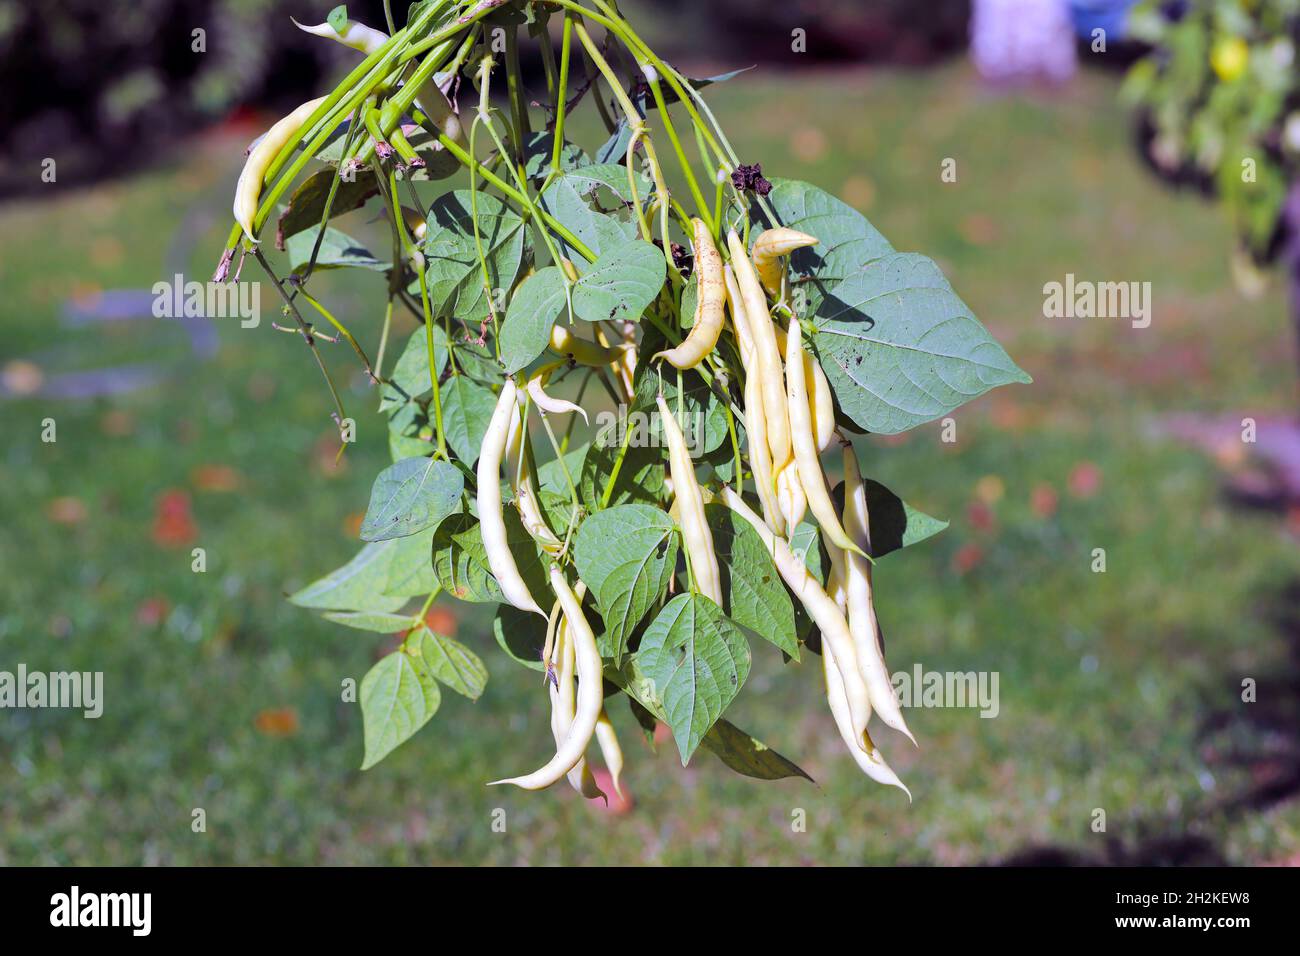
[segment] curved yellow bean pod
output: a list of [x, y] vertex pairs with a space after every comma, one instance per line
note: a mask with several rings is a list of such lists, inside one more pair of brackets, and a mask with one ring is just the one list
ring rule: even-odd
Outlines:
[[[810, 380], [814, 385], [809, 393], [810, 401], [810, 412], [819, 451], [825, 451], [834, 436], [835, 424], [833, 395], [827, 378], [820, 364], [812, 353], [804, 349], [805, 384]], [[778, 346], [784, 356], [787, 345], [786, 331], [775, 325], [774, 329]]]
[[755, 270], [737, 233], [733, 230], [728, 235], [728, 245], [738, 289], [744, 304], [745, 322], [754, 347], [756, 362], [750, 373], [760, 375], [768, 440], [774, 472], [783, 467], [791, 458], [791, 434], [780, 356], [765, 295]]
[[786, 360], [786, 376], [792, 444], [800, 482], [807, 497], [808, 508], [812, 511], [828, 540], [841, 548], [855, 551], [859, 549], [843, 528], [830, 496], [819, 461], [815, 433], [810, 417], [810, 403], [806, 387], [804, 355], [801, 330], [797, 319], [792, 319], [787, 337]]
[[[871, 699], [858, 665], [855, 646], [851, 640], [847, 652], [841, 647], [841, 655], [835, 658], [839, 672], [840, 681], [839, 690], [849, 702], [851, 736], [844, 739], [857, 741], [857, 748], [868, 748], [867, 724], [872, 712]], [[827, 541], [826, 546], [831, 566], [827, 578], [827, 592], [843, 615], [847, 615], [848, 600], [844, 577], [846, 552]], [[826, 644], [823, 640], [823, 655], [826, 651]]]
[[612, 374], [622, 389], [624, 397], [630, 402], [634, 396], [635, 350], [632, 346], [634, 339], [625, 332], [622, 345], [618, 347], [611, 346], [608, 337], [600, 326], [595, 326], [594, 330], [598, 344], [603, 348], [617, 348], [620, 354], [609, 367]]
[[557, 322], [552, 328], [549, 345], [552, 351], [567, 358], [572, 358], [577, 364], [594, 367], [605, 366], [621, 360], [626, 349], [625, 345], [603, 347], [589, 340], [578, 337], [569, 326]]
[[510, 430], [505, 455], [511, 486], [515, 494], [515, 504], [520, 514], [522, 524], [536, 543], [546, 552], [553, 555], [558, 554], [563, 548], [563, 543], [550, 529], [543, 516], [538, 495], [523, 447], [523, 424], [517, 403], [512, 413]]
[[694, 368], [715, 348], [723, 323], [726, 292], [721, 258], [706, 225], [697, 218], [692, 220], [694, 257], [697, 280], [697, 300], [693, 325], [686, 339], [679, 346], [654, 354], [653, 359], [663, 359], [678, 369]]
[[577, 404], [567, 400], [552, 398], [544, 391], [543, 382], [544, 374], [537, 374], [529, 378], [526, 384], [526, 389], [533, 403], [546, 412], [557, 414], [575, 412], [581, 415], [585, 423], [589, 421], [586, 410]]
[[743, 420], [745, 426], [750, 464], [756, 484], [764, 519], [773, 532], [782, 536], [787, 532], [768, 443], [761, 379], [757, 366], [754, 341], [749, 329], [743, 301], [731, 265], [726, 265], [724, 275], [735, 335], [742, 359], [748, 369], [743, 390]]
[[748, 328], [743, 302], [732, 266], [729, 264], [724, 267], [724, 279], [726, 287], [728, 303], [731, 311], [734, 333], [743, 361], [747, 363], [753, 361], [754, 343]]
[[350, 19], [346, 21], [344, 28], [341, 32], [328, 23], [309, 25], [301, 23], [291, 17], [292, 22], [301, 30], [312, 35], [333, 40], [343, 45], [367, 55], [374, 53], [390, 39], [388, 34]]
[[566, 775], [582, 758], [593, 736], [603, 704], [603, 666], [594, 634], [581, 609], [581, 603], [558, 567], [553, 567], [550, 574], [551, 584], [561, 604], [569, 637], [572, 641], [575, 654], [578, 683], [575, 717], [554, 757], [538, 770], [523, 776], [493, 781], [487, 785], [513, 784], [527, 790], [545, 789]]
[[[916, 739], [907, 727], [884, 657], [877, 615], [874, 606], [871, 566], [867, 559], [853, 552], [845, 552], [843, 567], [844, 582], [848, 601], [848, 619], [857, 654], [857, 663], [874, 709], [884, 723], [906, 736], [916, 745]], [[870, 549], [869, 517], [867, 509], [865, 489], [856, 457], [851, 445], [845, 445], [843, 455], [845, 478], [844, 522], [850, 534], [865, 551]]]
[[326, 96], [306, 102], [273, 125], [250, 152], [238, 180], [233, 205], [234, 216], [247, 238], [254, 243], [258, 241], [254, 233], [254, 224], [265, 173], [279, 151], [290, 142], [296, 139], [303, 125], [313, 112], [325, 101]]
[[476, 501], [482, 539], [489, 566], [507, 602], [520, 610], [534, 612], [547, 619], [546, 614], [537, 604], [520, 574], [508, 545], [500, 489], [502, 459], [511, 435], [512, 416], [517, 414], [517, 388], [513, 380], [506, 379], [483, 440], [476, 469], [477, 487]]
[[753, 262], [763, 287], [775, 298], [780, 298], [784, 268], [783, 257], [797, 249], [816, 245], [820, 241], [816, 238], [789, 228], [779, 227], [766, 230], [759, 234], [754, 243], [752, 253]]
[[723, 604], [719, 568], [711, 532], [705, 518], [703, 497], [694, 473], [694, 465], [677, 422], [663, 397], [660, 393], [656, 398], [663, 431], [668, 443], [670, 472], [674, 495], [679, 508], [683, 538], [698, 591], [715, 602], [720, 608]]
[[792, 461], [783, 468], [776, 477], [777, 504], [788, 528], [793, 529], [802, 521], [807, 507], [807, 499], [798, 476], [797, 464]]
[[425, 219], [419, 212], [406, 206], [401, 206], [401, 212], [406, 229], [417, 242], [422, 241], [427, 234], [427, 223]]
[[596, 737], [605, 763], [610, 772], [615, 792], [622, 798], [620, 779], [624, 764], [623, 753], [615, 730], [603, 707], [596, 725]]
[[[561, 617], [554, 650], [554, 665], [555, 683], [549, 687], [552, 706], [551, 727], [557, 749], [561, 747], [574, 721], [576, 710], [575, 652], [572, 639], [568, 637], [565, 619]], [[584, 755], [567, 773], [567, 778], [572, 788], [587, 799], [606, 796], [597, 784]], [[574, 591], [581, 599], [582, 586]]]
[[868, 734], [864, 731], [859, 734], [853, 723], [850, 705], [841, 669], [830, 645], [824, 642], [822, 652], [824, 674], [828, 704], [837, 727], [850, 753], [865, 774], [879, 783], [900, 788], [906, 793], [911, 803], [912, 795], [883, 757]]
[[744, 386], [744, 419], [748, 446], [747, 451], [765, 521], [774, 533], [784, 536], [786, 532], [785, 522], [779, 503], [767, 439], [765, 415], [761, 391], [761, 380], [755, 369], [751, 369]]
[[[785, 539], [775, 536], [732, 488], [724, 485], [721, 496], [725, 504], [750, 524], [761, 537], [782, 579], [801, 603], [822, 635], [823, 651], [828, 644], [834, 651], [837, 668], [846, 682], [851, 679], [862, 680], [855, 670], [850, 671], [848, 665], [854, 661], [854, 644], [846, 619], [834, 600], [811, 575], [802, 559], [794, 553]], [[849, 704], [852, 715], [852, 726], [866, 728], [870, 715], [868, 703], [850, 697]]]

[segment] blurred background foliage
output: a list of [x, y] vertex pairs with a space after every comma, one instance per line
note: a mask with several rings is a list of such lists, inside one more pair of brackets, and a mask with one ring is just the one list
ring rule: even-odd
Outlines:
[[[458, 636], [485, 659], [492, 678], [476, 704], [448, 694], [432, 723], [377, 768], [361, 774], [361, 715], [339, 695], [397, 640], [338, 628], [286, 603], [283, 596], [352, 556], [372, 477], [388, 459], [384, 424], [344, 345], [324, 349], [358, 421], [358, 441], [340, 461], [320, 375], [297, 339], [260, 327], [150, 319], [147, 289], [176, 273], [205, 279], [223, 242], [243, 148], [270, 115], [321, 90], [348, 54], [297, 32], [287, 18], [323, 19], [327, 4], [0, 3], [0, 68], [13, 95], [0, 104], [5, 183], [28, 194], [0, 206], [0, 668], [103, 670], [107, 700], [99, 721], [61, 710], [0, 711], [0, 864], [519, 863], [1300, 863], [1300, 511], [1284, 500], [1241, 500], [1221, 480], [1259, 467], [1240, 439], [1241, 419], [1292, 420], [1294, 364], [1279, 338], [1280, 289], [1244, 302], [1234, 289], [1225, 253], [1234, 242], [1215, 208], [1161, 187], [1138, 162], [1110, 60], [1078, 47], [1079, 75], [1051, 85], [989, 86], [962, 55], [961, 3], [808, 4], [809, 71], [788, 71], [786, 4], [634, 4], [652, 37], [697, 76], [757, 63], [760, 67], [707, 93], [742, 157], [825, 187], [865, 213], [899, 249], [934, 255], [963, 298], [1036, 382], [993, 392], [958, 412], [958, 442], [942, 443], [938, 422], [860, 448], [869, 473], [952, 526], [932, 541], [881, 562], [880, 612], [894, 667], [999, 673], [998, 718], [952, 708], [908, 714], [924, 749], [890, 751], [917, 803], [868, 783], [840, 750], [815, 671], [761, 647], [733, 717], [817, 778], [764, 784], [738, 777], [705, 756], [682, 769], [670, 746], [644, 747], [628, 712], [610, 715], [624, 738], [631, 804], [607, 813], [561, 788], [542, 794], [489, 791], [484, 780], [534, 764], [549, 740], [539, 682], [496, 648], [483, 611], [437, 603], [430, 625]], [[1154, 322], [1044, 319], [1042, 288], [1072, 272], [1085, 279], [1152, 281]], [[319, 292], [372, 345], [382, 322], [380, 279], [322, 274]], [[1208, 455], [1177, 440], [1175, 424], [1191, 414], [1219, 422]], [[59, 185], [44, 187], [13, 150], [60, 157]], [[227, 24], [257, 23], [258, 41], [218, 47], [217, 9]], [[195, 19], [208, 23], [211, 63], [191, 61], [188, 34]], [[605, 136], [587, 110], [570, 135], [590, 148]], [[380, 234], [365, 210], [344, 225], [363, 242]], [[191, 571], [192, 547], [207, 549], [208, 572]], [[957, 182], [940, 182], [943, 158], [957, 158]], [[57, 420], [58, 442], [39, 440], [45, 418]], [[1107, 573], [1090, 571], [1096, 547], [1107, 550]], [[1242, 704], [1242, 681], [1256, 681], [1256, 703]], [[808, 812], [807, 832], [791, 830], [794, 809]], [[491, 828], [495, 808], [508, 810], [506, 833]], [[108, 374], [147, 368], [145, 380]]]
[[[172, 148], [178, 135], [239, 114], [250, 106], [282, 111], [314, 95], [334, 70], [349, 59], [350, 51], [301, 33], [289, 19], [319, 23], [331, 5], [277, 0], [135, 0], [129, 3], [70, 0], [38, 5], [22, 0], [0, 0], [0, 87], [34, 93], [0, 100], [0, 195], [39, 187], [25, 171], [52, 155], [66, 183], [138, 168]], [[825, 0], [719, 0], [707, 3], [674, 0], [652, 3], [642, 0], [624, 6], [646, 24], [646, 37], [668, 55], [713, 55], [719, 37], [726, 37], [726, 56], [734, 62], [811, 66], [820, 63], [928, 63], [964, 48], [970, 0], [882, 0], [862, 5]], [[384, 17], [382, 0], [352, 0], [347, 5], [350, 16], [382, 28]], [[791, 33], [798, 28], [809, 34], [806, 54], [792, 51]], [[203, 50], [196, 50], [194, 30], [202, 30]], [[524, 65], [540, 72], [539, 61]]]

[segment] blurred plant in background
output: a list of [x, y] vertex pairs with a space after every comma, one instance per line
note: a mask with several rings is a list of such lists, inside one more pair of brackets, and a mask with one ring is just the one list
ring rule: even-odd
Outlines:
[[[701, 33], [676, 29], [663, 38], [665, 48], [677, 47], [677, 52], [690, 45], [717, 51], [716, 37], [726, 37], [727, 49], [740, 59], [756, 62], [810, 65], [814, 62], [832, 62], [926, 64], [961, 51], [965, 47], [971, 0], [875, 0], [869, 3], [845, 3], [840, 0], [714, 0], [706, 4], [690, 0], [662, 0], [652, 4], [644, 2], [626, 5], [660, 8], [664, 20], [680, 26], [682, 16], [695, 16], [705, 31]], [[792, 33], [800, 30], [807, 42], [800, 47]]]
[[[236, 107], [247, 102], [289, 103], [310, 87], [347, 52], [309, 44], [288, 18], [295, 6], [274, 0], [135, 0], [131, 4], [76, 0], [48, 4], [0, 0], [0, 87], [21, 93], [0, 99], [0, 196], [39, 187], [42, 160], [54, 158], [60, 182], [79, 181], [131, 168], [170, 144], [178, 134], [224, 118]], [[375, 22], [382, 22], [382, 4], [376, 0], [354, 0], [348, 5]], [[305, 13], [315, 8], [304, 1], [299, 9]]]
[[1132, 67], [1123, 89], [1124, 99], [1142, 112], [1146, 156], [1161, 174], [1176, 182], [1191, 182], [1220, 197], [1239, 246], [1233, 272], [1244, 294], [1256, 293], [1263, 280], [1254, 267], [1272, 262], [1282, 250], [1288, 227], [1284, 220], [1287, 196], [1300, 168], [1300, 76], [1296, 69], [1296, 45], [1300, 38], [1300, 0], [1149, 0], [1134, 10], [1129, 26], [1132, 34], [1153, 44], [1152, 53]]

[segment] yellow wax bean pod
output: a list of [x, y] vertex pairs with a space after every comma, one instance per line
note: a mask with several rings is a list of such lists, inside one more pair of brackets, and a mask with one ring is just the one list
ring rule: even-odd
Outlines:
[[755, 269], [764, 288], [775, 298], [780, 298], [784, 269], [784, 257], [799, 248], [814, 246], [820, 241], [814, 237], [792, 229], [779, 227], [766, 230], [759, 234], [753, 245], [752, 256]]
[[695, 269], [697, 280], [697, 299], [693, 325], [686, 339], [674, 348], [656, 353], [654, 359], [663, 359], [678, 369], [694, 368], [715, 348], [723, 325], [726, 289], [721, 258], [706, 225], [697, 218], [692, 220]]

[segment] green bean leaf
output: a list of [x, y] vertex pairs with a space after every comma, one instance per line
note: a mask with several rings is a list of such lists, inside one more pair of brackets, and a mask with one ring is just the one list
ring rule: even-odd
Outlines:
[[361, 770], [372, 767], [412, 736], [431, 719], [440, 704], [441, 694], [431, 671], [418, 655], [405, 647], [382, 658], [362, 679], [359, 696], [363, 717], [364, 739], [364, 757]]
[[410, 629], [413, 622], [412, 616], [392, 613], [370, 612], [327, 612], [322, 616], [328, 620], [355, 629], [384, 634], [394, 634]]
[[[381, 398], [380, 411], [391, 411], [409, 402], [432, 392], [432, 386], [428, 358], [428, 346], [425, 328], [416, 329], [409, 337], [391, 373], [380, 389]], [[439, 377], [447, 365], [446, 334], [440, 326], [433, 326], [434, 358]]]
[[[314, 269], [358, 268], [378, 272], [387, 272], [391, 267], [390, 263], [378, 259], [358, 241], [345, 233], [332, 227], [327, 227], [316, 258]], [[320, 231], [319, 225], [314, 225], [289, 238], [287, 245], [292, 272], [301, 273], [305, 272], [315, 248], [316, 238]]]
[[[615, 162], [585, 165], [555, 177], [538, 198], [538, 205], [564, 226], [596, 256], [637, 236], [637, 222], [625, 205], [633, 201], [627, 168]], [[587, 259], [566, 241], [557, 236], [560, 254], [572, 261], [580, 273], [588, 268]], [[638, 199], [644, 204], [650, 190], [649, 180], [637, 171], [634, 175]]]
[[392, 540], [369, 543], [348, 563], [290, 596], [288, 600], [299, 607], [325, 610], [393, 612], [407, 601], [405, 597], [384, 595], [394, 551]]
[[558, 266], [548, 266], [525, 279], [515, 291], [508, 308], [501, 334], [501, 358], [507, 372], [512, 374], [527, 366], [546, 349], [554, 323], [566, 307], [565, 279]]
[[711, 504], [704, 508], [721, 574], [726, 611], [733, 621], [769, 641], [795, 660], [800, 659], [793, 604], [771, 557], [760, 536], [748, 522], [723, 505]]
[[[336, 168], [331, 167], [317, 170], [293, 191], [287, 206], [278, 217], [275, 247], [283, 252], [287, 240], [307, 229], [319, 226], [329, 199], [329, 192], [338, 175]], [[340, 178], [330, 210], [331, 217], [337, 217], [361, 207], [372, 197], [379, 193], [379, 185], [372, 171], [364, 168], [351, 180]], [[341, 151], [342, 138], [337, 141]]]
[[603, 252], [576, 284], [571, 295], [576, 316], [589, 322], [631, 320], [638, 321], [646, 308], [657, 296], [666, 279], [666, 266], [663, 254], [652, 244], [639, 240], [633, 240], [613, 247]]
[[[700, 743], [734, 772], [756, 779], [774, 780], [797, 776], [815, 782], [807, 772], [760, 740], [737, 727], [725, 718], [719, 718]], [[638, 670], [636, 659], [632, 658], [621, 668], [606, 666], [605, 678], [626, 692], [639, 723], [652, 747], [656, 720], [667, 723], [663, 702], [656, 695], [655, 684]]]
[[[895, 551], [925, 540], [947, 528], [950, 523], [934, 517], [913, 507], [880, 483], [871, 479], [863, 479], [866, 494], [870, 540], [870, 553], [875, 560]], [[832, 493], [838, 512], [842, 513], [844, 486], [842, 482], [835, 486]]]
[[796, 276], [793, 297], [796, 310], [812, 317], [817, 332], [808, 342], [822, 364], [840, 409], [863, 430], [887, 434], [898, 433], [940, 417], [998, 385], [1031, 382], [957, 296], [936, 265], [925, 256], [896, 253], [868, 221], [849, 206], [806, 183], [778, 180], [768, 199], [784, 225], [819, 237], [818, 246], [799, 250], [790, 258]]
[[417, 457], [400, 461], [381, 472], [373, 484], [369, 505], [360, 530], [361, 540], [376, 541], [407, 536], [435, 526], [446, 517], [459, 509], [464, 486], [464, 477], [461, 471], [449, 462]]
[[422, 660], [436, 679], [454, 691], [476, 701], [484, 691], [488, 677], [488, 672], [481, 659], [464, 645], [447, 636], [436, 633], [425, 624], [407, 639], [417, 650]]
[[477, 461], [485, 434], [495, 409], [497, 398], [489, 389], [475, 381], [465, 374], [458, 373], [452, 375], [441, 384], [442, 414], [446, 439], [459, 461], [472, 468]]
[[432, 527], [423, 531], [394, 540], [393, 552], [388, 570], [384, 594], [405, 597], [426, 595], [439, 585], [433, 572], [432, 561], [432, 545], [436, 529]]
[[602, 657], [619, 659], [626, 653], [628, 638], [648, 613], [665, 595], [676, 566], [678, 539], [673, 519], [659, 508], [644, 504], [627, 504], [594, 513], [582, 522], [574, 538], [574, 557], [580, 577], [587, 583], [600, 611], [606, 630], [601, 637]]
[[[472, 194], [467, 190], [456, 190], [444, 194], [434, 201], [426, 216], [428, 231], [420, 247], [427, 261], [426, 274], [431, 305], [435, 316], [449, 315], [476, 327], [489, 312], [489, 295], [497, 297], [497, 290], [513, 288], [520, 273], [529, 243], [523, 220], [502, 201], [487, 193]], [[418, 298], [420, 291], [417, 283], [410, 291]], [[480, 243], [484, 259], [478, 258]], [[473, 212], [472, 203], [477, 205], [477, 217]], [[495, 308], [504, 303], [493, 302]]]
[[537, 615], [517, 609], [511, 605], [502, 603], [498, 608], [492, 624], [493, 635], [501, 649], [512, 659], [526, 667], [540, 672], [545, 670], [541, 657], [544, 649], [546, 628]]
[[748, 675], [751, 664], [750, 649], [741, 631], [712, 600], [698, 593], [681, 594], [666, 605], [644, 633], [635, 657], [639, 671], [654, 684], [656, 696], [663, 701], [664, 713], [673, 732], [684, 765], [735, 696]]

